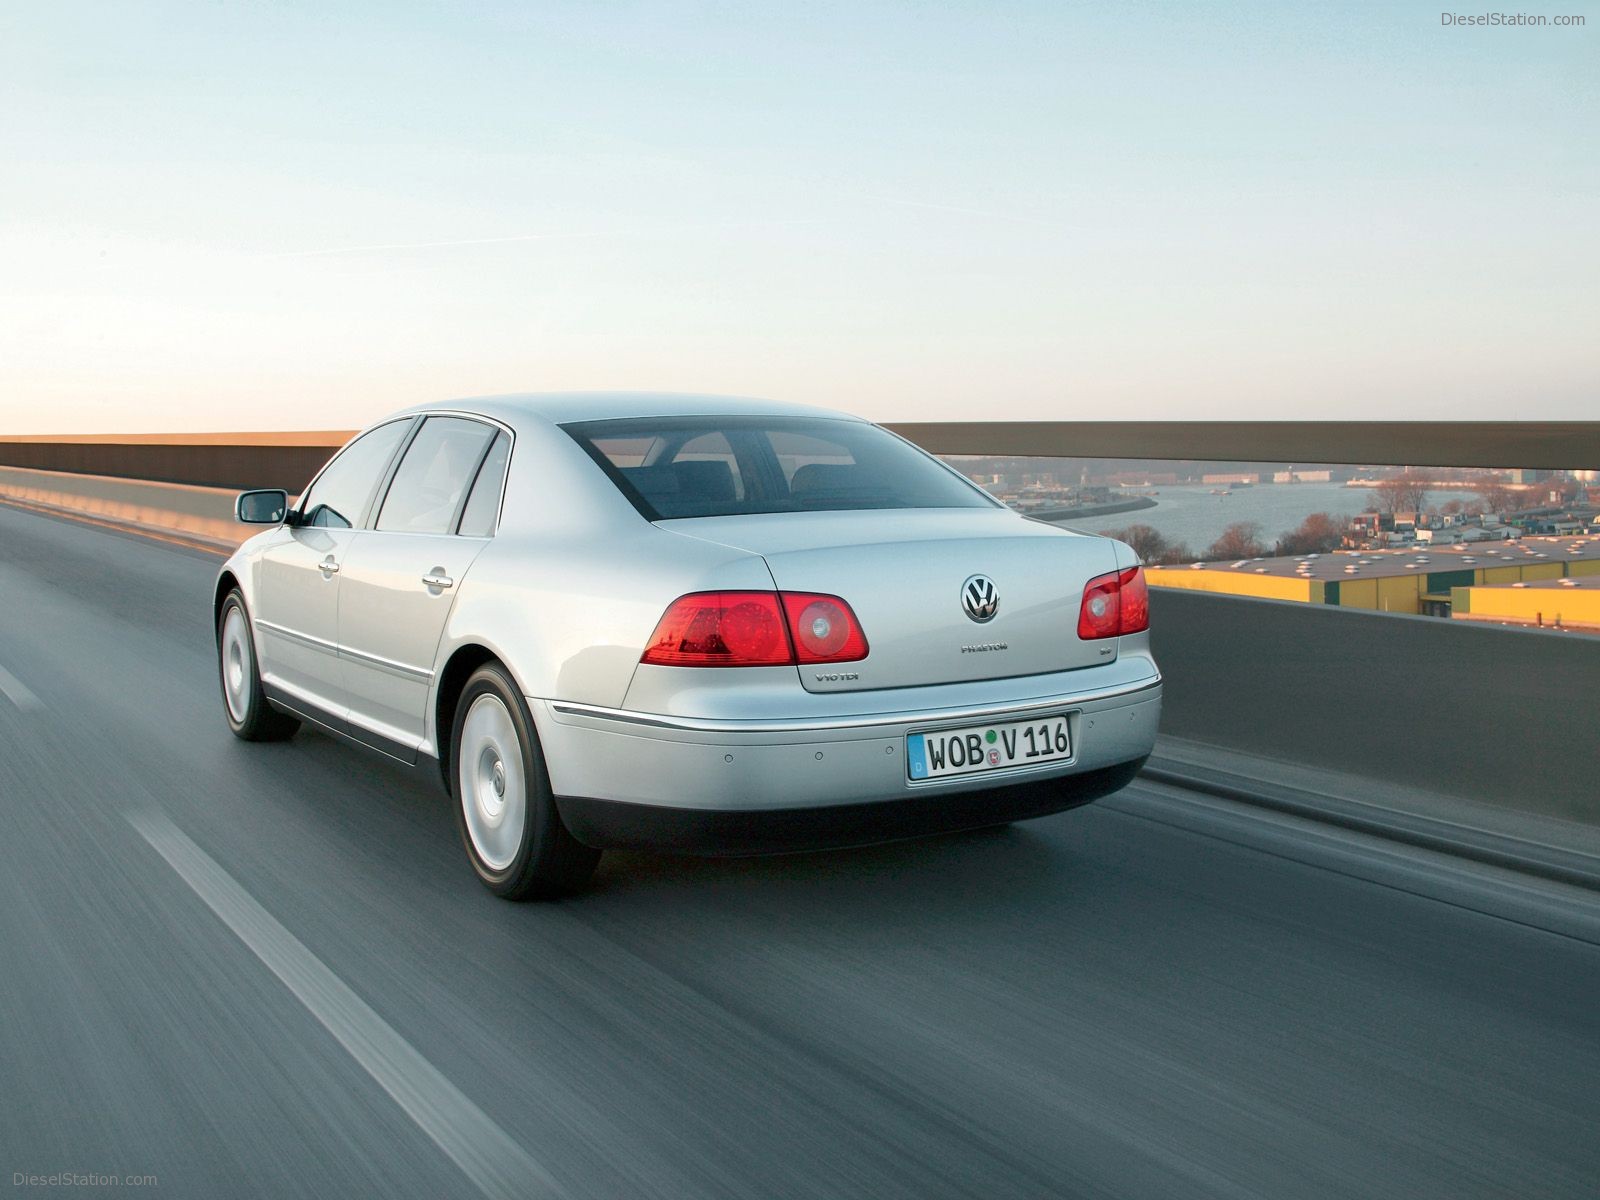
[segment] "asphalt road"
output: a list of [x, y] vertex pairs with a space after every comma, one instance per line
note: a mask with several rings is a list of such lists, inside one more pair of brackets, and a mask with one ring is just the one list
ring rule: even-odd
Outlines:
[[1540, 921], [1582, 898], [1430, 855], [1145, 784], [1087, 809], [1002, 831], [850, 852], [732, 862], [611, 854], [587, 894], [555, 905], [506, 905], [478, 887], [464, 860], [441, 789], [314, 733], [277, 746], [247, 746], [227, 734], [214, 681], [208, 602], [215, 558], [0, 507], [0, 1176], [155, 1176], [141, 1194], [181, 1196], [993, 1197], [1592, 1197], [1600, 1186], [1600, 955], [1583, 919]]

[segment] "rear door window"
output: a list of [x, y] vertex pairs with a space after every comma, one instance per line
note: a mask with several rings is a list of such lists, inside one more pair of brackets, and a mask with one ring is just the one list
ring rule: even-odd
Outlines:
[[379, 531], [428, 534], [443, 534], [453, 531], [465, 496], [497, 431], [485, 423], [458, 417], [429, 417], [408, 447], [388, 489], [376, 526]]

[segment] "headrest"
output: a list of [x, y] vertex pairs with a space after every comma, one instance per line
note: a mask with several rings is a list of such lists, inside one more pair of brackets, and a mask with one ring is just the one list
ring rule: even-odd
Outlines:
[[795, 472], [790, 482], [790, 493], [796, 495], [807, 492], [844, 490], [859, 487], [862, 480], [861, 467], [851, 464], [808, 463], [799, 467]]
[[729, 463], [723, 460], [688, 460], [673, 463], [672, 467], [679, 493], [692, 496], [700, 500], [719, 503], [733, 502], [737, 497], [733, 474]]
[[640, 466], [638, 467], [622, 467], [618, 469], [622, 478], [647, 498], [658, 496], [675, 494], [679, 489], [678, 478], [670, 467], [662, 466]]

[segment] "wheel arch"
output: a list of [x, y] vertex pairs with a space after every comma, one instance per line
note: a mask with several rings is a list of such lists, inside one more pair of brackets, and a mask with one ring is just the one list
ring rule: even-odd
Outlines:
[[238, 578], [230, 568], [224, 568], [219, 575], [214, 591], [213, 604], [213, 628], [215, 636], [220, 637], [220, 623], [223, 605], [230, 592], [236, 589], [243, 593], [243, 588]]
[[516, 675], [502, 655], [483, 643], [474, 641], [465, 643], [455, 648], [439, 673], [435, 696], [434, 717], [435, 745], [441, 778], [446, 791], [453, 795], [451, 756], [454, 724], [458, 703], [467, 681], [481, 667], [488, 663], [497, 663], [520, 685]]

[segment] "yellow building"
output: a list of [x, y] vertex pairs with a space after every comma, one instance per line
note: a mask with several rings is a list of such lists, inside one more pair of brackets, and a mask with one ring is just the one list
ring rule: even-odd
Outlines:
[[[1149, 583], [1155, 586], [1409, 614], [1450, 615], [1456, 594], [1486, 588], [1497, 590], [1512, 584], [1560, 586], [1556, 580], [1600, 575], [1600, 537], [1526, 537], [1515, 540], [1308, 555], [1146, 568]], [[1475, 596], [1469, 599], [1474, 616], [1479, 612]]]
[[[1452, 595], [1452, 617], [1458, 619], [1600, 631], [1600, 571], [1576, 572], [1570, 577], [1517, 584], [1454, 588]], [[1592, 563], [1578, 563], [1574, 567], [1597, 565]]]

